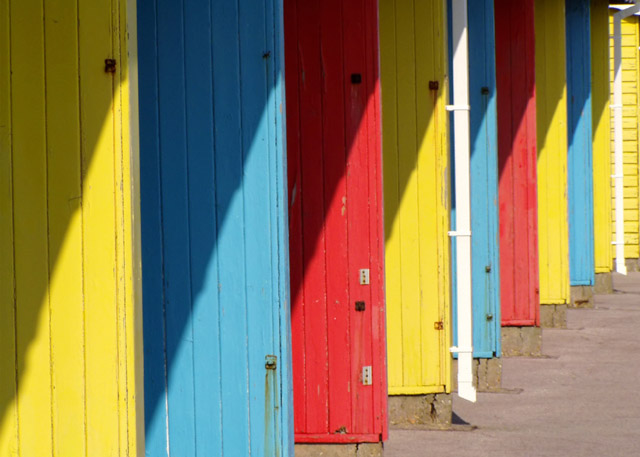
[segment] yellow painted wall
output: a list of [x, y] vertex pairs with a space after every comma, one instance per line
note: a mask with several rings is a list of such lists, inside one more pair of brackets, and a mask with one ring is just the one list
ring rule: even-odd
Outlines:
[[567, 181], [567, 97], [566, 74], [565, 29], [565, 0], [535, 0], [536, 87], [537, 135], [538, 211], [540, 300], [541, 304], [568, 304], [570, 297], [569, 252]]
[[595, 266], [596, 273], [611, 272], [613, 259], [611, 245], [613, 239], [612, 230], [612, 192], [610, 174], [611, 166], [610, 143], [611, 118], [609, 105], [610, 101], [609, 72], [608, 18], [609, 4], [608, 0], [591, 0], [592, 101], [593, 140], [594, 196], [594, 232]]
[[[625, 252], [625, 258], [639, 258], [639, 209], [638, 188], [639, 180], [638, 141], [639, 113], [638, 106], [639, 102], [638, 89], [640, 75], [639, 68], [639, 48], [640, 44], [638, 20], [638, 16], [633, 16], [622, 21], [623, 119], [624, 182]], [[610, 174], [614, 174], [614, 155], [613, 132], [614, 124], [613, 117], [611, 117], [611, 132], [610, 136], [611, 166]], [[610, 38], [610, 88], [613, 92], [614, 66], [613, 61], [613, 39]], [[615, 227], [615, 201], [614, 180], [611, 180], [612, 192], [612, 228], [614, 240], [616, 236]], [[610, 14], [610, 36], [613, 37], [613, 23], [612, 14]], [[615, 246], [611, 245], [611, 252], [615, 257]]]
[[[125, 18], [127, 2], [114, 0], [9, 0], [0, 2], [0, 317], [0, 455], [29, 457], [124, 456], [136, 454], [137, 430], [134, 342], [134, 296], [132, 236], [127, 65]], [[116, 73], [105, 73], [106, 58], [117, 59]]]
[[[386, 288], [389, 394], [414, 394], [450, 391], [450, 278], [448, 230], [449, 222], [448, 177], [448, 138], [445, 105], [447, 97], [445, 12], [443, 0], [426, 0], [418, 2], [407, 2], [400, 0], [380, 0], [381, 84], [382, 88], [384, 188], [386, 245]], [[435, 329], [436, 322], [443, 322], [444, 330]], [[430, 83], [438, 83], [438, 89], [429, 89]]]

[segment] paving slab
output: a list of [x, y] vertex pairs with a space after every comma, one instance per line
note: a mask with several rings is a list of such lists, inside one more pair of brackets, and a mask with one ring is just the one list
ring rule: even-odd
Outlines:
[[385, 457], [464, 456], [528, 456], [543, 457], [547, 456], [614, 457], [640, 456], [640, 273], [631, 273], [626, 277], [614, 274], [614, 294], [594, 296], [594, 309], [567, 309], [567, 329], [543, 329], [543, 356], [534, 358], [504, 358], [502, 383], [506, 393], [479, 393], [477, 404], [470, 403], [453, 396], [454, 423], [472, 425], [465, 427], [453, 427], [452, 431], [393, 430], [385, 447]]

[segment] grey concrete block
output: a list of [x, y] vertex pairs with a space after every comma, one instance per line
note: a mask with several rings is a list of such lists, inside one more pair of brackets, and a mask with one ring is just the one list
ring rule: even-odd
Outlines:
[[540, 309], [540, 326], [543, 328], [567, 328], [567, 305], [553, 305], [541, 304]]
[[571, 286], [571, 301], [570, 306], [574, 308], [593, 308], [594, 304], [593, 299], [594, 286]]
[[[639, 272], [640, 270], [640, 259], [634, 258], [628, 258], [630, 259], [625, 259], [625, 262], [627, 269], [628, 272]], [[615, 258], [614, 260], [614, 265], [615, 263]]]
[[400, 428], [421, 426], [425, 428], [445, 428], [451, 426], [452, 412], [452, 401], [451, 394], [440, 394], [412, 395], [398, 395], [390, 396], [388, 400], [388, 408], [389, 422], [392, 427]]
[[612, 272], [606, 273], [596, 273], [595, 278], [594, 294], [613, 294], [613, 283]]
[[359, 444], [295, 444], [295, 457], [383, 457], [383, 448], [382, 443], [363, 443]]
[[[502, 385], [501, 381], [502, 377], [502, 360], [499, 358], [493, 358], [491, 359], [473, 359], [473, 383], [478, 392], [496, 392], [501, 391]], [[452, 362], [452, 386], [454, 391], [457, 391], [457, 359]]]
[[501, 331], [502, 339], [502, 357], [525, 356], [542, 356], [542, 329], [539, 327], [502, 327]]

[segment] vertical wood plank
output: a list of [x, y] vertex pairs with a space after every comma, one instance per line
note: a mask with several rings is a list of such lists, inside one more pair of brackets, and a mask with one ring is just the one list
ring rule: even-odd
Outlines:
[[[324, 219], [324, 162], [322, 112], [323, 64], [320, 52], [320, 11], [319, 2], [298, 2], [297, 7], [302, 85], [299, 88], [300, 95], [301, 151], [302, 233], [304, 272], [303, 289], [305, 321], [305, 349], [306, 355], [305, 374], [307, 414], [306, 433], [328, 433], [328, 411], [329, 407], [328, 386], [329, 369], [323, 361], [327, 360], [328, 348], [327, 322], [326, 309], [327, 304], [326, 277], [326, 245]], [[326, 151], [326, 154], [333, 154], [337, 151]]]
[[45, 101], [44, 36], [42, 1], [11, 2], [11, 42], [13, 149], [15, 278], [16, 304], [16, 335], [18, 359], [19, 392], [18, 403], [20, 453], [24, 455], [51, 455], [53, 451], [51, 407], [50, 336], [48, 281], [49, 277], [48, 256], [46, 136]]
[[162, 200], [164, 236], [169, 241], [164, 243], [164, 280], [166, 312], [167, 381], [168, 385], [169, 435], [170, 454], [174, 453], [195, 454], [195, 414], [192, 312], [193, 308], [189, 244], [189, 208], [187, 159], [188, 149], [186, 134], [187, 122], [185, 100], [186, 83], [184, 65], [186, 52], [184, 38], [185, 29], [184, 2], [167, 1], [161, 0], [158, 4], [158, 31], [159, 99], [160, 117]]
[[567, 67], [565, 48], [565, 6], [563, 1], [536, 0], [535, 10], [536, 44], [536, 83], [537, 95], [536, 106], [538, 165], [538, 209], [540, 273], [540, 300], [542, 304], [565, 304], [569, 302], [570, 295], [569, 280], [569, 231], [567, 175]]
[[163, 239], [161, 189], [161, 171], [158, 104], [159, 98], [158, 90], [157, 9], [156, 1], [137, 2], [138, 28], [138, 49], [140, 117], [140, 182], [142, 250], [144, 311], [143, 316], [144, 342], [145, 443], [146, 455], [153, 456], [165, 455], [168, 447], [167, 430], [168, 412], [165, 369], [166, 358], [165, 301], [163, 281]]
[[324, 135], [324, 197], [327, 288], [327, 306], [328, 364], [332, 374], [328, 377], [329, 413], [329, 432], [343, 429], [351, 431], [352, 408], [349, 391], [344, 387], [350, 383], [351, 363], [350, 350], [351, 344], [349, 320], [344, 318], [353, 307], [345, 281], [349, 276], [349, 268], [344, 256], [347, 248], [347, 210], [348, 206], [345, 167], [346, 159], [345, 144], [346, 140], [345, 131], [343, 57], [344, 53], [343, 16], [341, 12], [341, 0], [322, 1], [320, 22], [321, 26], [320, 47], [323, 66], [323, 106], [322, 119]]
[[591, 7], [592, 99], [593, 145], [594, 213], [595, 269], [596, 273], [603, 273], [610, 272], [613, 267], [611, 244], [613, 237], [611, 230], [611, 210], [612, 200], [610, 178], [611, 163], [610, 148], [610, 120], [609, 97], [609, 59], [608, 2], [604, 0], [591, 0]]
[[294, 417], [294, 428], [296, 434], [306, 431], [306, 385], [305, 366], [306, 360], [304, 298], [302, 294], [303, 268], [304, 263], [302, 247], [302, 195], [301, 144], [300, 101], [298, 88], [301, 84], [302, 77], [298, 36], [298, 23], [297, 0], [284, 0], [284, 33], [286, 37], [284, 42], [286, 69], [285, 75], [287, 142], [286, 160], [287, 164], [288, 205], [289, 219], [289, 263], [291, 291], [291, 328], [292, 348], [298, 348], [292, 351], [293, 401], [296, 413]]
[[218, 260], [215, 255], [215, 246], [217, 234], [215, 206], [216, 186], [214, 156], [215, 158], [212, 99], [213, 99], [212, 39], [203, 41], [203, 37], [212, 37], [212, 12], [210, 1], [185, 2], [185, 75], [187, 83], [186, 96], [187, 138], [189, 186], [189, 227], [191, 270], [191, 281], [194, 288], [193, 311], [194, 395], [196, 399], [195, 414], [195, 442], [197, 455], [222, 455], [222, 432], [219, 426], [222, 420], [221, 401], [219, 382], [223, 372], [220, 362], [220, 330], [217, 323], [220, 310], [218, 298]]
[[222, 432], [223, 452], [237, 453], [249, 456], [250, 443], [249, 436], [248, 359], [246, 343], [237, 345], [237, 336], [247, 334], [247, 273], [245, 261], [247, 254], [244, 232], [245, 220], [244, 190], [240, 188], [243, 181], [243, 158], [242, 113], [239, 103], [242, 98], [240, 53], [244, 51], [239, 46], [240, 29], [239, 6], [234, 2], [213, 2], [213, 53], [216, 64], [214, 70], [215, 128], [216, 172], [216, 197], [218, 216], [217, 254], [220, 260], [218, 285], [219, 289], [221, 342], [221, 366], [225, 370], [221, 382], [223, 419], [221, 424]]
[[400, 249], [400, 220], [396, 215], [399, 209], [400, 197], [398, 142], [399, 129], [398, 124], [398, 93], [396, 51], [398, 44], [396, 36], [397, 23], [396, 12], [396, 1], [383, 1], [379, 3], [380, 29], [381, 92], [383, 113], [382, 120], [382, 145], [384, 170], [385, 238], [386, 295], [388, 382], [390, 387], [403, 386], [402, 308], [401, 285], [402, 275]]
[[47, 150], [49, 248], [51, 331], [52, 402], [54, 443], [54, 453], [61, 455], [85, 455], [84, 320], [82, 237], [82, 217], [81, 213], [82, 197], [79, 103], [77, 5], [67, 2], [59, 4], [45, 3], [46, 81], [46, 102]]
[[120, 370], [118, 356], [118, 287], [116, 242], [113, 235], [116, 231], [115, 177], [117, 171], [114, 154], [116, 138], [113, 99], [113, 92], [117, 85], [112, 74], [104, 72], [104, 58], [115, 58], [113, 46], [112, 11], [110, 3], [82, 0], [78, 3], [80, 82], [80, 121], [84, 132], [81, 138], [83, 197], [82, 201], [83, 227], [85, 324], [87, 450], [88, 454], [99, 453], [105, 456], [115, 456], [120, 454], [120, 414], [119, 384]]
[[[348, 277], [349, 297], [352, 302], [363, 300], [367, 303], [371, 303], [372, 293], [371, 289], [379, 286], [376, 281], [364, 286], [359, 281], [359, 269], [366, 268], [370, 270], [378, 265], [371, 265], [372, 257], [371, 252], [375, 250], [370, 238], [371, 220], [378, 217], [378, 208], [370, 205], [368, 195], [369, 181], [376, 178], [372, 172], [376, 151], [369, 149], [366, 126], [375, 102], [372, 75], [367, 73], [373, 69], [367, 67], [367, 37], [366, 10], [378, 3], [367, 0], [362, 0], [358, 2], [344, 3], [342, 8], [343, 20], [344, 46], [345, 127], [347, 151], [346, 175], [347, 221]], [[374, 425], [373, 391], [376, 381], [370, 386], [362, 385], [362, 367], [373, 366], [372, 337], [372, 321], [371, 316], [376, 304], [363, 312], [357, 312], [354, 306], [350, 307], [351, 358], [352, 416], [352, 432], [362, 434], [375, 432]], [[350, 75], [361, 73], [366, 84], [353, 84]]]
[[18, 451], [18, 430], [17, 401], [15, 303], [14, 241], [13, 228], [14, 224], [13, 185], [12, 178], [13, 170], [12, 117], [11, 109], [12, 93], [11, 70], [11, 25], [10, 2], [1, 2], [0, 7], [0, 313], [3, 317], [0, 322], [0, 372], [5, 374], [0, 383], [0, 442], [0, 455], [16, 455]]

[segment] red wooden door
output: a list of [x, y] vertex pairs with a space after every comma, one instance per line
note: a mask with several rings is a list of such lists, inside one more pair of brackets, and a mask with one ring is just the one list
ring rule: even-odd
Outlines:
[[534, 0], [515, 1], [511, 0], [496, 0], [495, 7], [498, 126], [500, 249], [502, 325], [510, 326], [532, 326], [539, 323], [537, 216], [536, 150], [534, 32]]
[[[377, 0], [285, 0], [284, 4], [290, 233], [290, 249], [295, 430], [297, 442], [377, 442], [386, 435], [386, 376], [384, 328], [383, 245], [377, 29]], [[370, 382], [362, 377], [371, 368]]]

